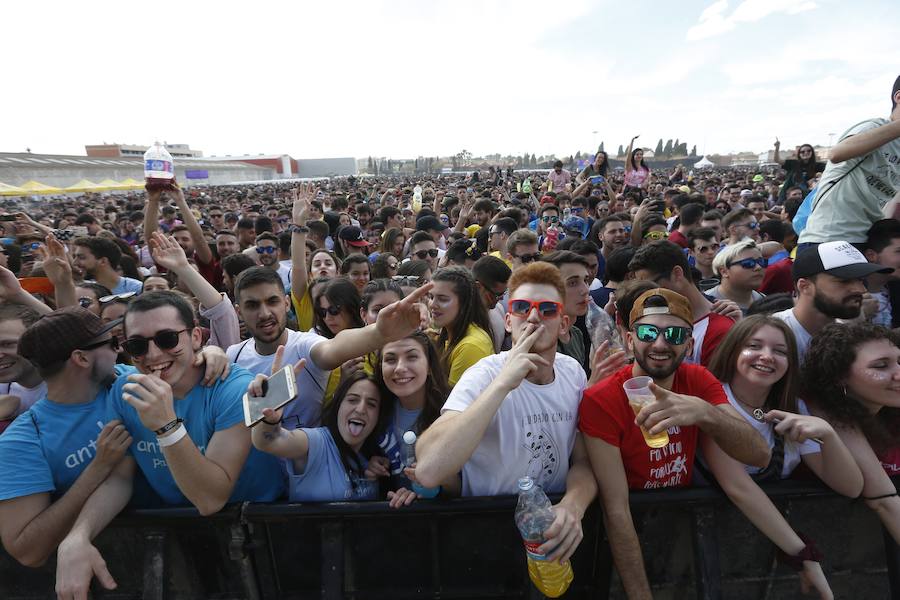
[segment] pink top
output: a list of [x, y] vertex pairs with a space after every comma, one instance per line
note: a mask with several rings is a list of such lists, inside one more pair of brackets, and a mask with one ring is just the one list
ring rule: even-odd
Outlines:
[[640, 168], [627, 171], [624, 176], [624, 185], [631, 187], [642, 187], [645, 182], [648, 178], [650, 173], [649, 169], [644, 168]]

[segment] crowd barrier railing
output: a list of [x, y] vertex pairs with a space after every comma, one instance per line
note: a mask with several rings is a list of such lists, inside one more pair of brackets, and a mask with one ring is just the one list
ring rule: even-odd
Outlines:
[[[181, 599], [400, 599], [541, 598], [528, 579], [522, 544], [512, 520], [516, 497], [420, 501], [396, 511], [383, 502], [304, 504], [236, 504], [213, 516], [201, 517], [192, 507], [125, 511], [95, 540], [119, 586], [114, 592], [102, 592], [94, 585], [95, 598], [158, 600]], [[655, 599], [775, 600], [799, 597], [799, 576], [774, 561], [775, 549], [716, 488], [696, 488], [631, 493], [631, 509]], [[900, 598], [900, 551], [865, 503], [836, 496], [818, 483], [790, 481], [762, 486], [796, 529], [810, 535], [826, 555], [822, 565], [837, 598], [871, 599]], [[572, 560], [575, 578], [566, 598], [625, 598], [615, 571], [598, 504], [594, 503], [583, 520], [584, 538]], [[53, 597], [55, 561], [37, 569], [24, 568], [0, 551], [0, 598], [25, 600]]]

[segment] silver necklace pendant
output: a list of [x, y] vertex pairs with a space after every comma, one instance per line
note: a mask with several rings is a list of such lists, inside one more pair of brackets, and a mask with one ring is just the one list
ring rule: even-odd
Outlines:
[[755, 419], [759, 421], [763, 421], [764, 420], [765, 412], [761, 409], [763, 408], [756, 408], [752, 411], [752, 415]]

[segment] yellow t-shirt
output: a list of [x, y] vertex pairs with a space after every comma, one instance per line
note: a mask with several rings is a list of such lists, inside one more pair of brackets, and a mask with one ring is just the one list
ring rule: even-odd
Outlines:
[[461, 377], [463, 373], [481, 359], [494, 353], [493, 342], [489, 334], [476, 325], [470, 324], [465, 335], [455, 347], [449, 356], [449, 383], [453, 387]]
[[311, 296], [309, 290], [308, 286], [306, 291], [300, 299], [291, 291], [291, 299], [297, 320], [299, 331], [305, 332], [311, 330], [314, 325], [314, 316]]
[[489, 255], [495, 257], [499, 258], [504, 261], [507, 265], [508, 267], [512, 268], [512, 264], [510, 260], [507, 259], [502, 256], [500, 251], [493, 251], [495, 252], [490, 252]]
[[481, 228], [481, 226], [477, 224], [472, 225], [468, 226], [463, 230], [466, 232], [468, 238], [474, 237]]

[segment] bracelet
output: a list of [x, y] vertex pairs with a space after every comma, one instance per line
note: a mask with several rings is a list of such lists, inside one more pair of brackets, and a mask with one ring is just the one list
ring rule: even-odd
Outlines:
[[157, 442], [161, 448], [162, 448], [174, 445], [187, 435], [186, 427], [181, 424], [175, 432], [165, 437], [157, 438]]
[[179, 424], [183, 422], [183, 419], [177, 418], [172, 421], [168, 423], [161, 428], [154, 431], [156, 436], [161, 436], [175, 428]]
[[309, 232], [309, 228], [307, 226], [301, 225], [292, 224], [291, 227], [291, 232], [294, 233], [299, 233], [304, 234]]
[[825, 557], [818, 549], [813, 542], [802, 533], [797, 532], [798, 537], [807, 545], [797, 554], [793, 556], [787, 555], [784, 551], [779, 548], [777, 552], [777, 561], [797, 571], [803, 571], [803, 561], [809, 561], [820, 562]]

